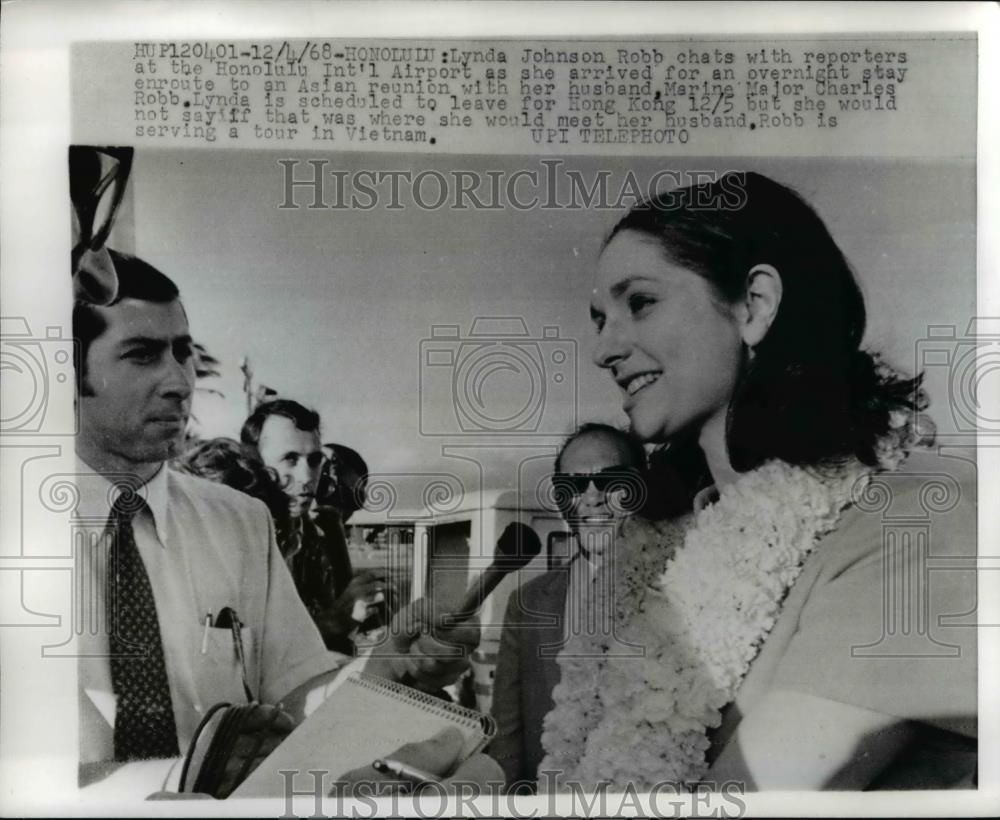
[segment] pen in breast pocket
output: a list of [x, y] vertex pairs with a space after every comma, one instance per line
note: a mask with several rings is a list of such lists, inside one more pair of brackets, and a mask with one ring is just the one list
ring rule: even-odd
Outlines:
[[221, 609], [214, 625], [218, 628], [227, 628], [231, 629], [234, 651], [241, 670], [244, 691], [249, 702], [254, 702], [255, 698], [252, 693], [241, 631], [243, 625], [236, 611], [230, 605]]
[[202, 642], [201, 647], [201, 654], [204, 655], [207, 653], [207, 648], [209, 633], [209, 629], [212, 624], [212, 611], [210, 610], [205, 616]]

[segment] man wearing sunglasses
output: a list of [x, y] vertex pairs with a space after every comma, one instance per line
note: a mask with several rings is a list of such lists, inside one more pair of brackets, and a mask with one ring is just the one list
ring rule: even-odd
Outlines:
[[556, 460], [552, 483], [556, 502], [576, 542], [579, 557], [595, 562], [607, 548], [616, 523], [639, 508], [645, 498], [645, 452], [641, 444], [624, 432], [606, 425], [588, 424], [583, 426], [566, 442]]
[[552, 692], [559, 678], [555, 649], [565, 641], [587, 603], [583, 595], [568, 595], [568, 590], [589, 588], [579, 580], [592, 576], [610, 558], [617, 524], [646, 501], [646, 453], [641, 443], [629, 434], [604, 424], [585, 424], [567, 439], [556, 458], [552, 484], [554, 498], [577, 546], [570, 563], [531, 580], [510, 596], [504, 621], [494, 683], [492, 713], [497, 723], [497, 734], [488, 752], [503, 767], [508, 787], [521, 781], [535, 787], [538, 766], [544, 755], [541, 739], [544, 717], [553, 708]]

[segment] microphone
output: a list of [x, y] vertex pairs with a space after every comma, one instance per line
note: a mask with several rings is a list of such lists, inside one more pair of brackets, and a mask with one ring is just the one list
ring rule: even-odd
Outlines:
[[[507, 574], [523, 567], [539, 554], [542, 546], [539, 537], [531, 527], [515, 521], [506, 527], [497, 542], [492, 562], [468, 588], [457, 608], [434, 619], [433, 630], [440, 636], [477, 612], [487, 598]], [[417, 681], [411, 673], [406, 672], [399, 681], [405, 685], [417, 687]]]
[[531, 527], [519, 522], [513, 522], [506, 527], [498, 540], [492, 562], [469, 587], [456, 609], [441, 616], [436, 623], [438, 629], [447, 630], [475, 614], [480, 608], [485, 600], [496, 588], [506, 575], [525, 566], [541, 552], [542, 545], [538, 536]]

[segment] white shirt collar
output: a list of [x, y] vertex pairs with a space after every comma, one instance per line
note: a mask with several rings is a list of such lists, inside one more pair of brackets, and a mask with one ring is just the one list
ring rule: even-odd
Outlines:
[[166, 545], [167, 514], [168, 502], [168, 469], [165, 462], [155, 475], [145, 485], [147, 492], [146, 501], [152, 514], [158, 538], [162, 544]]
[[593, 577], [599, 570], [600, 564], [594, 560], [582, 549], [578, 536], [574, 532], [573, 540], [576, 545], [576, 550], [570, 559], [570, 564], [574, 571], [580, 573], [582, 577]]
[[[123, 475], [106, 476], [95, 471], [78, 456], [77, 503], [77, 512], [78, 516], [107, 518], [110, 513], [112, 503], [118, 494], [116, 479], [123, 478]], [[163, 546], [167, 545], [168, 471], [164, 463], [154, 476], [138, 488], [137, 492], [145, 501], [151, 514], [158, 539]]]

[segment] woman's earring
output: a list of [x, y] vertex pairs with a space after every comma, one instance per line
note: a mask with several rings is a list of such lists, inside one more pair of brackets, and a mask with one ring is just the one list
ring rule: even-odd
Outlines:
[[747, 355], [747, 363], [749, 364], [753, 362], [756, 355], [756, 352], [753, 346], [749, 345], [746, 345]]

